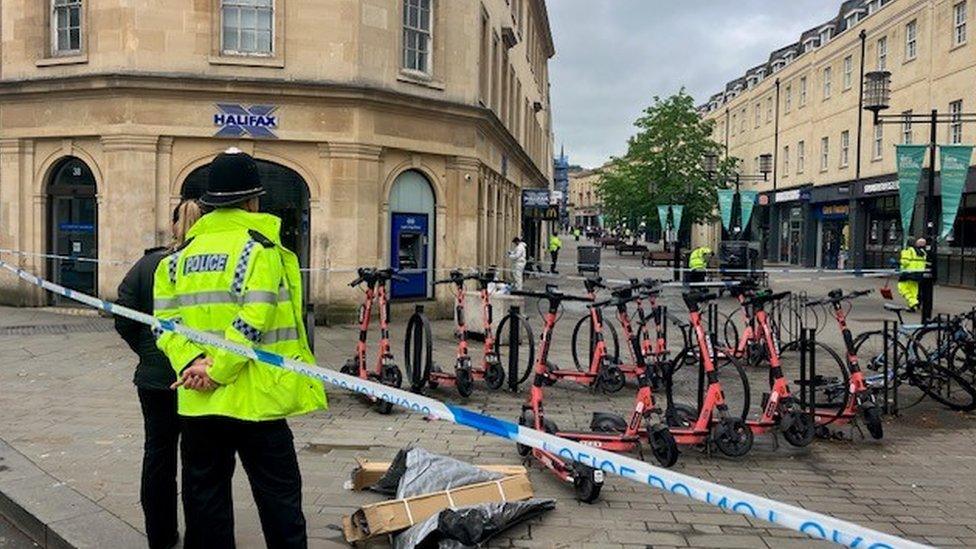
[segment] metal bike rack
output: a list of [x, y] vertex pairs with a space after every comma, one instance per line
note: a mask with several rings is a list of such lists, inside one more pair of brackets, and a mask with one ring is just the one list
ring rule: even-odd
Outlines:
[[411, 377], [411, 391], [419, 394], [427, 382], [427, 377], [430, 373], [433, 359], [432, 346], [432, 335], [429, 321], [425, 314], [423, 305], [416, 305], [415, 310], [407, 324], [404, 342], [404, 356], [405, 366]]
[[815, 423], [816, 406], [815, 397], [816, 389], [815, 384], [817, 379], [816, 366], [816, 328], [803, 328], [800, 333], [799, 343], [800, 359], [800, 396], [801, 406], [808, 410]]
[[[511, 319], [509, 323], [508, 342], [509, 348], [507, 382], [511, 392], [518, 392], [519, 366], [519, 353], [520, 347], [519, 340], [520, 336], [521, 308], [514, 305], [509, 307], [509, 318]], [[529, 342], [530, 346], [534, 342]]]

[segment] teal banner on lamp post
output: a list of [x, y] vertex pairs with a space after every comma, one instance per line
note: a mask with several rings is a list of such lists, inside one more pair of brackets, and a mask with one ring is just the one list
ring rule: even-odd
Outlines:
[[917, 195], [918, 187], [920, 182], [924, 157], [929, 145], [901, 145], [896, 145], [897, 169], [899, 184], [899, 205], [904, 239], [909, 238]]
[[658, 205], [657, 208], [661, 230], [662, 235], [666, 234], [667, 229], [668, 215], [670, 209], [670, 205]]
[[717, 191], [718, 197], [718, 202], [722, 223], [726, 231], [730, 231], [734, 197], [735, 191], [730, 189], [721, 189]]
[[752, 190], [747, 191], [740, 191], [740, 198], [741, 226], [744, 233], [749, 225], [751, 217], [759, 192]]
[[673, 226], [675, 233], [674, 237], [677, 242], [678, 236], [680, 230], [681, 224], [682, 215], [684, 207], [683, 205], [672, 205]]
[[940, 145], [941, 160], [940, 164], [941, 180], [942, 226], [940, 233], [940, 238], [944, 239], [952, 232], [960, 204], [968, 173], [973, 146], [969, 145]]

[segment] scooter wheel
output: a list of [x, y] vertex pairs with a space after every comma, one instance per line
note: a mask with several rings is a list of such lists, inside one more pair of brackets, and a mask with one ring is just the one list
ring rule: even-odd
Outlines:
[[741, 457], [747, 454], [751, 450], [754, 440], [754, 436], [752, 431], [742, 418], [734, 417], [726, 417], [715, 428], [713, 435], [713, 439], [715, 444], [722, 453], [730, 457]]
[[881, 409], [872, 403], [864, 404], [863, 411], [865, 425], [873, 439], [879, 440], [883, 438], [884, 434], [883, 425], [881, 417]]
[[472, 374], [469, 366], [464, 366], [456, 369], [455, 375], [456, 377], [456, 387], [461, 397], [466, 398], [472, 394], [474, 385]]
[[402, 384], [403, 378], [402, 373], [397, 365], [392, 363], [386, 364], [382, 367], [381, 383], [391, 387], [400, 388]]
[[[518, 425], [523, 426], [534, 426], [534, 415], [531, 410], [526, 410], [519, 416]], [[520, 443], [516, 443], [517, 451], [520, 456], [525, 457], [531, 453], [532, 449], [531, 447]]]
[[601, 415], [600, 417], [594, 418], [591, 424], [591, 430], [598, 432], [608, 432], [615, 433], [624, 432], [627, 428], [627, 424], [624, 418], [614, 415]]
[[383, 415], [387, 415], [391, 413], [393, 408], [393, 404], [384, 400], [376, 400], [376, 406], [377, 412]]
[[492, 390], [497, 390], [503, 386], [505, 379], [505, 373], [504, 369], [495, 355], [487, 359], [484, 377], [487, 387]]
[[625, 374], [618, 366], [611, 364], [600, 375], [598, 379], [599, 385], [603, 392], [609, 394], [618, 392], [625, 386], [626, 380]]
[[574, 487], [576, 499], [581, 502], [586, 503], [592, 503], [598, 499], [603, 485], [603, 472], [582, 464], [576, 463], [573, 465], [574, 471]]
[[807, 446], [814, 440], [816, 433], [816, 427], [814, 419], [810, 414], [798, 409], [791, 409], [785, 411], [781, 420], [782, 430], [782, 434], [785, 440], [790, 444], [796, 447], [803, 447]]
[[648, 423], [647, 428], [649, 436], [649, 444], [653, 454], [661, 466], [666, 467], [670, 467], [677, 462], [679, 454], [679, 450], [675, 439], [670, 431], [666, 426], [659, 424], [652, 425]]
[[358, 377], [358, 373], [357, 360], [354, 358], [349, 358], [345, 363], [340, 369], [340, 372], [347, 375]]

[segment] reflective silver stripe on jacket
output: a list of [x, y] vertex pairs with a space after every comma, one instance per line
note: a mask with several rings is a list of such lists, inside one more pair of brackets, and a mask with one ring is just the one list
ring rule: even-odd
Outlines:
[[213, 304], [236, 304], [259, 303], [276, 304], [283, 301], [290, 301], [290, 293], [286, 288], [282, 288], [279, 292], [261, 291], [256, 290], [248, 292], [243, 296], [226, 291], [199, 292], [184, 294], [171, 298], [154, 299], [154, 310], [163, 310], [184, 307]]
[[262, 339], [262, 344], [269, 344], [276, 343], [281, 341], [298, 340], [299, 336], [299, 332], [297, 328], [279, 328], [265, 333]]

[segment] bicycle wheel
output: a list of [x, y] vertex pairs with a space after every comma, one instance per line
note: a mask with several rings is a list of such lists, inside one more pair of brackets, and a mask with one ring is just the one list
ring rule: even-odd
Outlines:
[[[585, 371], [589, 370], [592, 353], [590, 347], [591, 340], [590, 336], [591, 318], [587, 315], [579, 319], [574, 327], [571, 342], [572, 359], [578, 371]], [[616, 328], [610, 320], [605, 318], [603, 324], [604, 338], [609, 358], [613, 362], [619, 363], [619, 338]]]
[[751, 404], [750, 382], [747, 373], [740, 360], [730, 357], [723, 357], [716, 360], [715, 367], [729, 412], [732, 417], [738, 417], [744, 420], [748, 417]]
[[740, 335], [743, 331], [738, 325], [742, 322], [740, 310], [738, 309], [729, 314], [718, 313], [726, 318], [722, 324], [722, 334], [726, 348], [735, 349], [738, 343]]
[[854, 345], [861, 367], [867, 371], [875, 371], [891, 377], [895, 390], [898, 391], [899, 408], [909, 408], [916, 405], [926, 397], [925, 393], [916, 388], [905, 388], [900, 375], [893, 375], [894, 366], [897, 366], [898, 374], [904, 373], [910, 355], [903, 336], [888, 341], [890, 348], [885, 353], [884, 342], [884, 333], [880, 331], [870, 331], [859, 334], [855, 339]]
[[955, 343], [949, 354], [949, 369], [957, 373], [970, 383], [976, 385], [976, 342], [970, 341], [959, 343]]
[[[518, 331], [514, 341], [510, 341], [509, 326], [514, 315], [510, 313], [502, 318], [497, 327], [495, 337], [494, 352], [503, 367], [508, 368], [510, 354], [513, 348], [517, 346], [519, 359], [518, 367], [522, 374], [516, 378], [518, 384], [523, 383], [531, 373], [535, 358], [535, 343], [534, 334], [527, 318], [523, 315], [518, 315]], [[503, 340], [507, 343], [502, 344]]]
[[971, 411], [976, 409], [976, 388], [957, 374], [932, 362], [911, 362], [907, 370], [907, 376], [910, 383], [918, 388], [934, 400], [956, 411]]
[[[834, 422], [842, 415], [848, 404], [851, 397], [849, 390], [849, 372], [845, 362], [835, 350], [819, 341], [815, 343], [815, 377], [810, 374], [811, 364], [807, 364], [807, 380], [800, 379], [801, 361], [799, 341], [786, 344], [781, 350], [781, 362], [784, 375], [801, 389], [806, 388], [812, 398], [808, 405], [812, 403], [813, 407], [819, 411], [824, 425]], [[800, 401], [800, 393], [795, 396]]]

